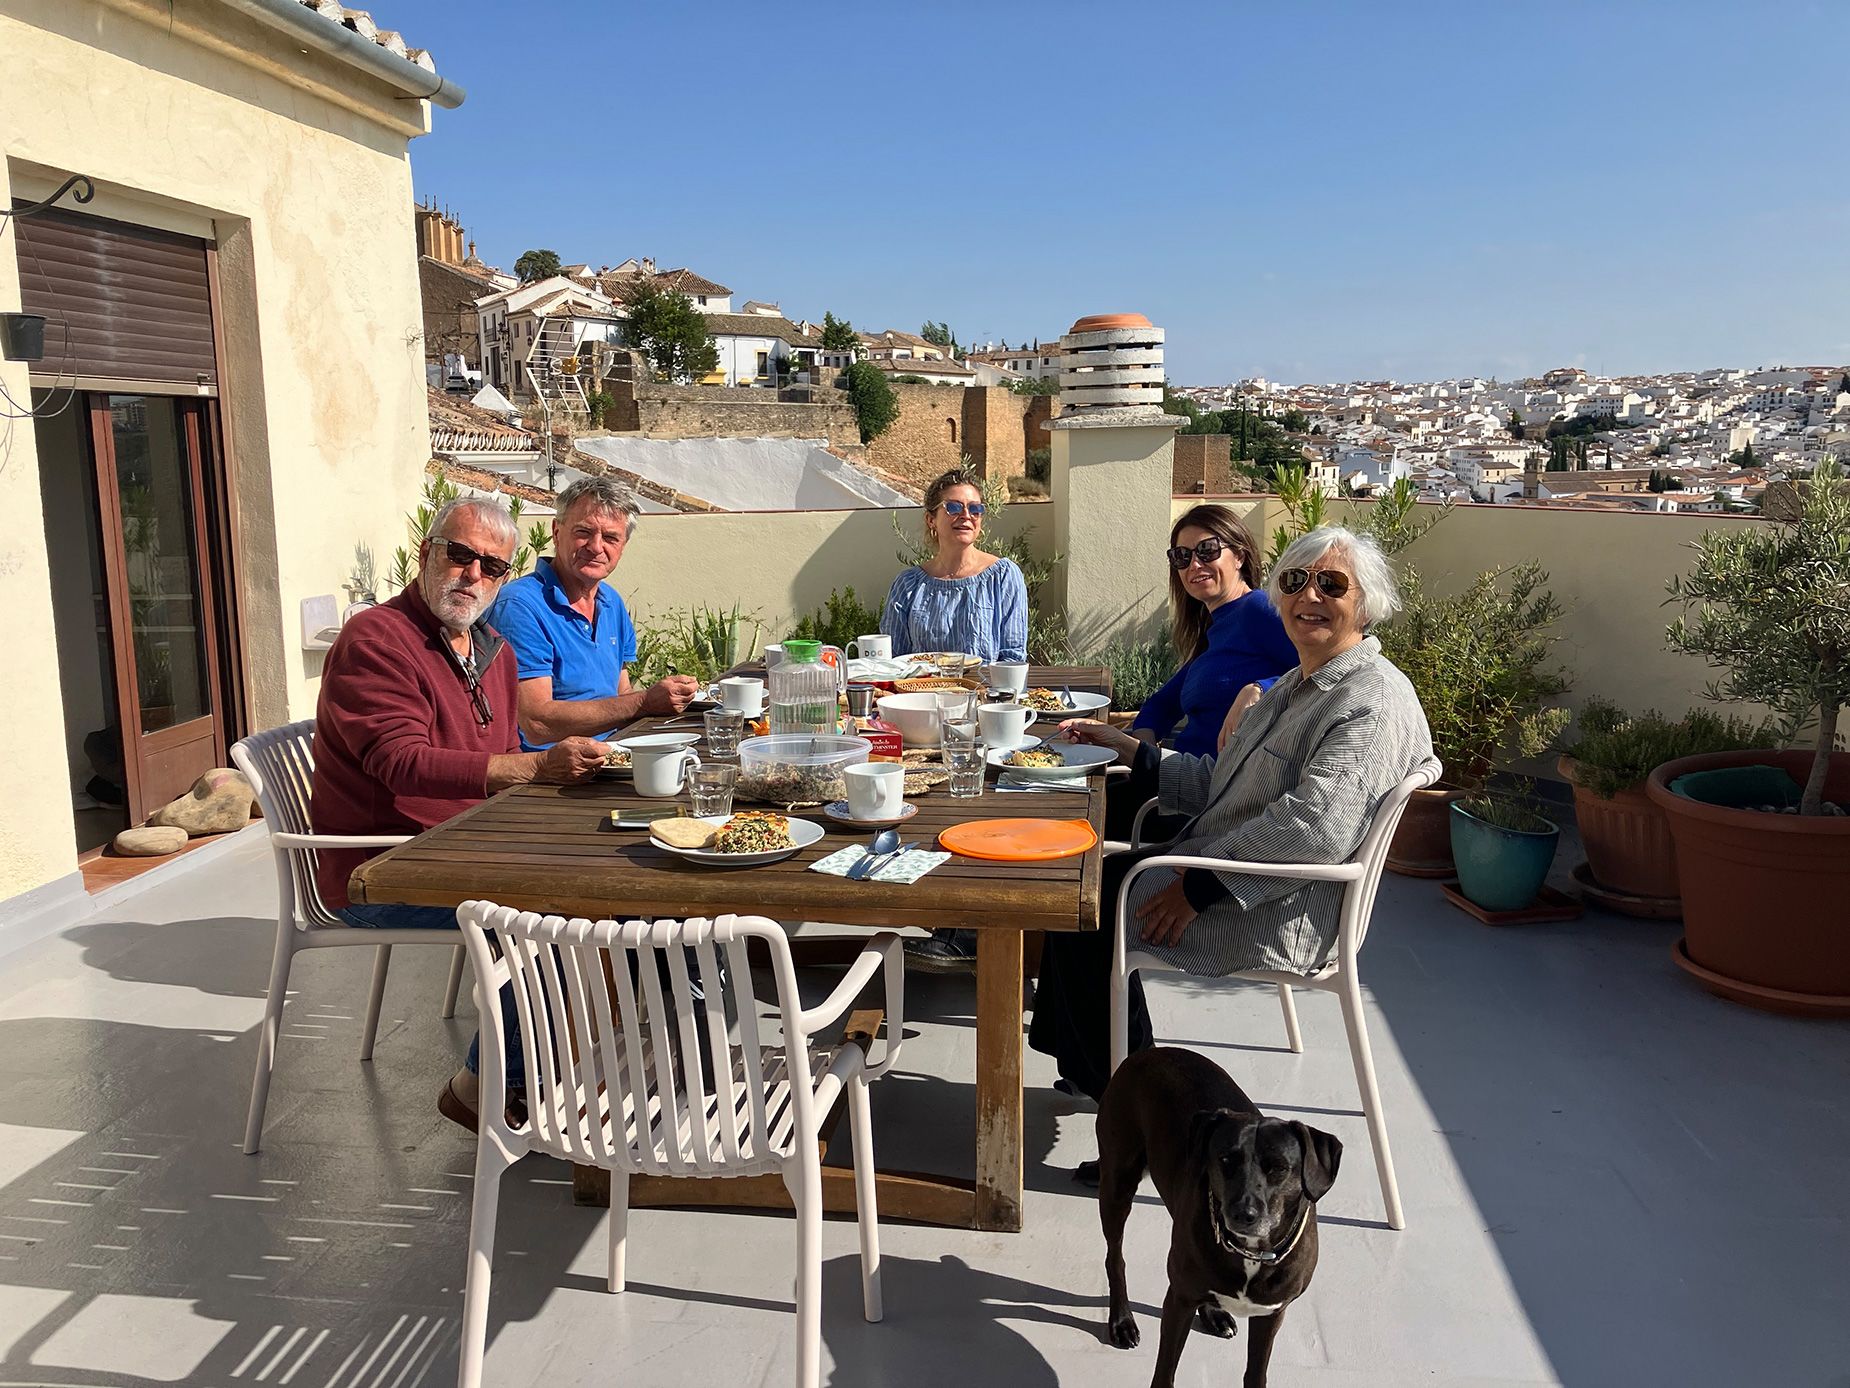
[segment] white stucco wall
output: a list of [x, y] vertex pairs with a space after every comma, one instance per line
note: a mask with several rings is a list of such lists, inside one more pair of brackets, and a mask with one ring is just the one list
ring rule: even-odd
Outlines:
[[908, 497], [825, 450], [822, 441], [781, 438], [697, 438], [672, 440], [616, 436], [578, 440], [578, 448], [617, 466], [729, 511], [811, 510], [857, 507], [895, 507], [911, 504]]
[[[10, 93], [0, 125], [0, 202], [40, 195], [69, 172], [96, 179], [100, 197], [85, 211], [217, 236], [221, 250], [227, 367], [224, 389], [238, 473], [243, 566], [240, 597], [256, 726], [312, 713], [321, 660], [300, 650], [298, 609], [302, 597], [338, 592], [359, 539], [386, 553], [403, 538], [402, 516], [415, 499], [429, 450], [407, 140], [425, 128], [425, 109], [333, 60], [311, 55], [214, 0], [0, 0], [0, 92]], [[0, 767], [0, 901], [72, 871], [75, 856], [63, 766], [62, 709], [50, 607], [37, 450], [30, 421], [11, 421], [0, 454], [0, 614], [0, 707], [43, 735], [16, 739]], [[11, 229], [0, 235], [0, 310], [19, 306], [15, 240]], [[28, 398], [24, 365], [0, 363], [0, 377], [15, 400]]]

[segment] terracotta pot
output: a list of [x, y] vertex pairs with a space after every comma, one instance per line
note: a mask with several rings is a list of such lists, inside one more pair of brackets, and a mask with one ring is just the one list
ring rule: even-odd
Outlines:
[[1456, 875], [1451, 844], [1451, 804], [1468, 791], [1442, 783], [1434, 787], [1415, 791], [1390, 843], [1386, 866], [1390, 870], [1403, 875], [1432, 878], [1450, 877]]
[[[1682, 774], [1726, 767], [1768, 765], [1781, 767], [1803, 784], [1813, 758], [1809, 752], [1746, 751], [1701, 755], [1675, 760], [1657, 768], [1646, 783], [1649, 796], [1664, 812], [1676, 844], [1686, 934], [1675, 949], [1676, 962], [1716, 994], [1763, 1009], [1817, 1016], [1850, 1016], [1850, 817], [1783, 815], [1704, 804], [1671, 793], [1668, 783]], [[1827, 800], [1850, 802], [1850, 752], [1832, 755], [1825, 790]]]
[[1582, 786], [1577, 776], [1577, 763], [1573, 757], [1561, 756], [1557, 768], [1571, 786], [1580, 835], [1592, 875], [1600, 885], [1634, 897], [1675, 900], [1679, 894], [1675, 845], [1665, 815], [1641, 786], [1620, 791], [1608, 800]]
[[1151, 322], [1145, 315], [1134, 313], [1087, 315], [1075, 321], [1069, 330], [1070, 334], [1078, 334], [1099, 331], [1152, 327]]

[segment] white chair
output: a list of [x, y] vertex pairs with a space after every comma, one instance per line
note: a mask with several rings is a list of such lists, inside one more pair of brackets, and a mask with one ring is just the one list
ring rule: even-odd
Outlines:
[[[1118, 899], [1111, 990], [1111, 1062], [1114, 1073], [1128, 1052], [1129, 976], [1134, 971], [1176, 971], [1174, 965], [1128, 945], [1128, 905], [1131, 885], [1141, 873], [1161, 868], [1181, 870], [1195, 867], [1240, 874], [1345, 883], [1336, 956], [1313, 976], [1263, 969], [1226, 974], [1231, 979], [1274, 983], [1278, 986], [1291, 1051], [1302, 1052], [1302, 1040], [1291, 989], [1297, 986], [1336, 994], [1340, 1000], [1353, 1064], [1373, 1150], [1388, 1223], [1394, 1230], [1405, 1227], [1362, 1004], [1356, 961], [1371, 920], [1372, 910], [1392, 835], [1414, 791], [1431, 785], [1438, 771], [1426, 769], [1409, 775], [1382, 799], [1364, 841], [1349, 861], [1338, 864], [1290, 864], [1231, 860], [1198, 856], [1162, 854], [1141, 860], [1127, 871]], [[1151, 800], [1140, 809], [1133, 830], [1133, 847], [1137, 844], [1142, 824], [1157, 802]]]
[[[816, 1388], [819, 1382], [822, 1200], [819, 1127], [846, 1088], [850, 1110], [865, 1319], [882, 1319], [876, 1204], [868, 1083], [892, 1068], [903, 1032], [903, 954], [896, 934], [874, 936], [829, 997], [812, 1009], [801, 1009], [789, 942], [781, 926], [762, 917], [614, 922], [562, 919], [472, 900], [458, 911], [473, 965], [482, 1044], [482, 1093], [458, 1386], [476, 1388], [481, 1382], [500, 1178], [523, 1155], [537, 1151], [611, 1172], [607, 1286], [613, 1294], [624, 1289], [629, 1175], [703, 1178], [780, 1174], [796, 1206], [797, 1244], [798, 1388]], [[870, 1064], [860, 1045], [816, 1046], [811, 1038], [841, 1017], [884, 963], [887, 1038], [880, 1064]], [[511, 979], [524, 1058], [528, 1122], [517, 1131], [505, 1123], [506, 1049], [498, 990]], [[780, 1044], [763, 1045], [747, 949], [748, 940], [761, 940], [770, 954], [782, 1031]], [[704, 992], [704, 1009], [695, 1008], [694, 985]]]
[[278, 883], [278, 923], [264, 1019], [261, 1028], [244, 1144], [246, 1154], [258, 1151], [293, 956], [307, 949], [347, 946], [371, 947], [376, 953], [359, 1055], [361, 1062], [371, 1061], [392, 947], [397, 944], [442, 944], [453, 948], [442, 1018], [453, 1017], [466, 951], [445, 932], [420, 929], [372, 929], [351, 927], [324, 905], [316, 881], [317, 849], [380, 848], [406, 842], [406, 835], [331, 836], [313, 834], [310, 810], [313, 779], [313, 720], [305, 720], [246, 737], [231, 748], [232, 759], [250, 782], [268, 824]]

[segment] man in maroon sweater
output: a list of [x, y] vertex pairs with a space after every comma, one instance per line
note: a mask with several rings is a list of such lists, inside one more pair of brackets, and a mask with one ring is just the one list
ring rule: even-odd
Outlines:
[[[415, 833], [434, 826], [507, 786], [533, 781], [584, 781], [604, 764], [604, 748], [590, 738], [568, 738], [541, 752], [518, 751], [516, 666], [513, 652], [482, 618], [506, 576], [519, 534], [510, 514], [492, 500], [460, 499], [441, 507], [419, 549], [419, 579], [397, 597], [350, 619], [326, 659], [317, 711], [312, 813], [314, 832], [332, 835]], [[370, 854], [365, 850], [332, 850], [318, 856], [317, 879], [324, 901], [351, 925], [376, 928], [456, 928], [455, 913], [447, 908], [351, 903], [347, 889], [350, 874]], [[478, 1047], [472, 1044], [466, 1065], [447, 1085], [438, 1106], [446, 1115], [473, 1128], [478, 1094]], [[516, 1045], [510, 1047], [510, 1085], [518, 1089], [524, 1080]]]

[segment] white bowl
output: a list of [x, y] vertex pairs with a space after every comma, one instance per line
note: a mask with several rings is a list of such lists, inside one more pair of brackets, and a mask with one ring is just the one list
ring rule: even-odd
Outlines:
[[904, 747], [937, 747], [940, 741], [940, 708], [936, 693], [931, 692], [889, 694], [878, 699], [877, 705], [881, 719], [899, 730]]

